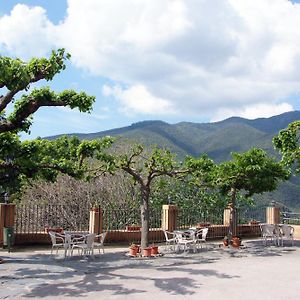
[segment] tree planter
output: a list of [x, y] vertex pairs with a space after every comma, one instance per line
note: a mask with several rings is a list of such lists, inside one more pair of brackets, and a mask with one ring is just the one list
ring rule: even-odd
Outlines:
[[232, 241], [231, 242], [232, 246], [236, 248], [240, 247], [241, 243], [241, 241], [239, 237], [232, 237]]
[[143, 251], [143, 257], [150, 257], [152, 252], [152, 248], [150, 247], [146, 248], [144, 248]]
[[223, 242], [223, 244], [226, 248], [229, 244], [229, 243], [228, 239], [224, 239]]
[[210, 226], [211, 224], [208, 222], [202, 222], [204, 223], [199, 223], [197, 224], [197, 228], [205, 228]]
[[152, 246], [151, 249], [151, 255], [156, 256], [154, 255], [158, 255], [158, 246]]
[[140, 249], [139, 246], [135, 245], [136, 246], [131, 246], [129, 249], [129, 255], [134, 257], [138, 255], [136, 254], [138, 254]]
[[46, 233], [49, 233], [49, 231], [58, 233], [62, 233], [63, 232], [63, 228], [61, 227], [56, 227], [50, 228], [52, 227], [48, 227], [46, 228], [45, 229]]
[[126, 229], [128, 231], [140, 231], [141, 227], [139, 226], [126, 226], [125, 230]]

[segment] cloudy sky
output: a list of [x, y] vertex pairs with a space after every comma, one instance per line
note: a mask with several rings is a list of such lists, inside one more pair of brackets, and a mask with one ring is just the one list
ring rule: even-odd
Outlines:
[[35, 116], [31, 137], [77, 132], [95, 132], [129, 125], [134, 122], [145, 120], [163, 120], [170, 123], [183, 121], [208, 122], [220, 120], [232, 116], [239, 116], [251, 119], [270, 116], [293, 110], [300, 110], [300, 5], [300, 1], [278, 0], [83, 0], [36, 0], [24, 1], [0, 0], [0, 55], [20, 58], [27, 60], [34, 56], [48, 56], [51, 50], [63, 47], [73, 56], [66, 70], [57, 76], [50, 85], [54, 90], [73, 89], [95, 95], [97, 99], [92, 114], [84, 114], [64, 108], [43, 108]]

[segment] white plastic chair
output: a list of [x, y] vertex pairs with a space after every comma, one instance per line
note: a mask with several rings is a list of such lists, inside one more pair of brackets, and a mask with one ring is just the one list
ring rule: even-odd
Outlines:
[[79, 252], [80, 251], [81, 251], [81, 255], [91, 255], [93, 258], [94, 254], [94, 244], [95, 234], [93, 233], [91, 233], [86, 235], [86, 238], [84, 242], [73, 243], [71, 247], [71, 257], [73, 254], [73, 250], [77, 248]]
[[206, 244], [206, 240], [209, 228], [203, 228], [199, 230], [198, 230], [195, 235], [195, 239], [196, 249], [198, 249], [199, 244], [202, 250], [202, 246], [205, 242]]
[[178, 246], [178, 250], [181, 250], [181, 246], [183, 246], [183, 251], [185, 252], [189, 249], [193, 249], [194, 253], [195, 251], [195, 245], [196, 247], [195, 240], [195, 231], [189, 231], [189, 237], [188, 239], [185, 232], [175, 231], [174, 230], [176, 241], [176, 245]]
[[280, 233], [279, 227], [273, 224], [261, 224], [260, 227], [261, 231], [261, 235], [262, 239], [263, 240], [265, 245], [267, 246], [268, 239], [276, 245], [279, 245]]
[[97, 249], [98, 248], [100, 254], [100, 252], [101, 248], [103, 252], [103, 255], [105, 251], [104, 248], [104, 243], [107, 233], [108, 232], [104, 232], [95, 236], [95, 240], [99, 239], [99, 242], [94, 242], [94, 249]]
[[172, 232], [164, 230], [164, 232], [166, 243], [166, 247], [171, 250], [175, 250], [176, 238], [175, 234], [173, 233], [175, 232]]
[[53, 249], [56, 249], [56, 254], [58, 254], [58, 250], [60, 249], [64, 249], [65, 253], [64, 254], [65, 257], [67, 255], [68, 243], [65, 238], [65, 235], [60, 234], [56, 232], [50, 231], [48, 233], [51, 239], [52, 246], [51, 251], [51, 256], [53, 253]]
[[280, 226], [281, 232], [281, 243], [283, 247], [283, 242], [284, 240], [288, 240], [292, 242], [291, 243], [292, 247], [294, 244], [294, 227], [291, 226], [286, 224], [284, 224]]

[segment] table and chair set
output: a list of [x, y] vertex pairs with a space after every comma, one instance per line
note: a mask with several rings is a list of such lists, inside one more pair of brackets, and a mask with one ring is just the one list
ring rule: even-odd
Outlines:
[[166, 245], [169, 250], [172, 250], [178, 252], [182, 250], [185, 252], [189, 250], [193, 250], [194, 253], [198, 251], [200, 248], [201, 250], [203, 245], [206, 241], [206, 239], [208, 232], [208, 228], [203, 228], [199, 229], [195, 228], [190, 228], [186, 230], [175, 230], [172, 232], [165, 230], [164, 231], [165, 238], [166, 242]]
[[100, 254], [101, 250], [102, 250], [104, 254], [104, 243], [107, 232], [102, 233], [97, 235], [93, 233], [85, 232], [65, 231], [62, 233], [55, 232], [50, 230], [48, 233], [51, 239], [52, 244], [51, 253], [52, 255], [54, 250], [56, 250], [56, 254], [58, 254], [58, 250], [60, 249], [64, 250], [64, 257], [73, 256], [74, 250], [77, 250], [79, 255], [90, 255], [94, 258], [94, 249], [98, 249]]
[[294, 227], [288, 224], [262, 224], [260, 225], [261, 233], [261, 237], [266, 247], [268, 245], [268, 241], [272, 244], [279, 246], [283, 246], [284, 245], [284, 241], [288, 241], [293, 247], [294, 243]]

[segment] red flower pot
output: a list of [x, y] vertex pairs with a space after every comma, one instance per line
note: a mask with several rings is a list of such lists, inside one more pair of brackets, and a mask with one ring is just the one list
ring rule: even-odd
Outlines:
[[143, 256], [146, 257], [150, 257], [151, 255], [151, 249], [152, 251], [151, 247], [147, 247], [149, 248], [144, 248], [143, 251]]
[[158, 253], [158, 246], [152, 246], [151, 249], [151, 255], [157, 255]]
[[241, 241], [239, 237], [232, 237], [232, 246], [236, 248], [240, 247], [241, 243]]
[[137, 255], [139, 251], [139, 247], [137, 246], [133, 246], [129, 248], [129, 255], [131, 256], [135, 256], [133, 257], [137, 256]]

